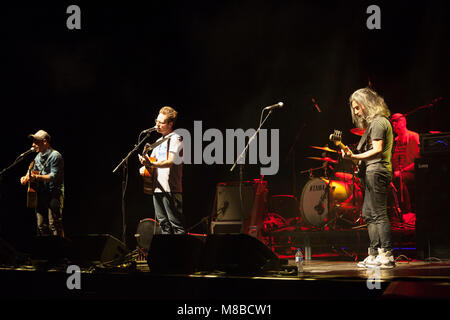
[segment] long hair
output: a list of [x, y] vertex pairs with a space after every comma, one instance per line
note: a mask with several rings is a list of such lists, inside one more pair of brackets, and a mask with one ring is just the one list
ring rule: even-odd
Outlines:
[[[349, 101], [351, 112], [352, 120], [356, 127], [361, 128], [366, 128], [372, 121], [375, 117], [380, 116], [384, 116], [388, 119], [390, 115], [390, 111], [383, 98], [370, 88], [363, 88], [356, 91], [350, 96]], [[359, 104], [364, 106], [363, 116], [362, 118], [355, 116], [352, 106], [352, 102], [355, 101]]]

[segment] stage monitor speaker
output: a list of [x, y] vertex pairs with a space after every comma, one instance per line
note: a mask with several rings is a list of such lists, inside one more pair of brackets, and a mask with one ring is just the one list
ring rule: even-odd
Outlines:
[[418, 257], [424, 259], [432, 257], [443, 259], [450, 259], [450, 233], [448, 230], [450, 223], [450, 203], [449, 199], [450, 193], [450, 157], [433, 158], [427, 157], [416, 159], [415, 166], [417, 191], [416, 200], [417, 204], [416, 221], [416, 244]]
[[[240, 188], [239, 182], [219, 183], [217, 186], [217, 192], [216, 215], [214, 219], [216, 221], [240, 221], [247, 220], [253, 207], [255, 195], [255, 184], [252, 182], [245, 181]], [[242, 192], [242, 202], [241, 199], [241, 190]]]
[[205, 271], [222, 271], [230, 274], [253, 275], [257, 275], [265, 272], [269, 270], [277, 270], [280, 266], [279, 258], [263, 243], [259, 240], [246, 234], [240, 234], [234, 235], [229, 234], [225, 235], [211, 235], [207, 237], [205, 245], [201, 269]]
[[44, 260], [54, 262], [66, 258], [70, 258], [71, 242], [69, 239], [63, 237], [57, 236], [52, 236], [36, 236], [31, 242], [29, 246], [29, 250], [30, 256], [32, 260]]
[[150, 272], [164, 274], [188, 274], [196, 272], [200, 264], [202, 253], [203, 253], [204, 241], [197, 237], [185, 234], [181, 235], [163, 234], [156, 234], [153, 238], [150, 247], [149, 253], [147, 257], [147, 262], [149, 266]]
[[73, 236], [70, 238], [72, 242], [71, 253], [70, 259], [73, 263], [84, 264], [96, 264], [109, 262], [119, 260], [125, 256], [128, 252], [126, 245], [121, 241], [109, 234], [89, 234], [87, 235], [83, 235]]

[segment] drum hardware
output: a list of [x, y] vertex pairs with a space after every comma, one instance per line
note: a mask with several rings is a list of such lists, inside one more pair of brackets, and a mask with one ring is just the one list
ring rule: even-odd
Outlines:
[[138, 247], [142, 253], [146, 256], [150, 248], [153, 236], [156, 234], [161, 234], [162, 232], [159, 223], [155, 220], [150, 218], [146, 218], [139, 221], [139, 222], [135, 236]]
[[338, 163], [338, 161], [328, 157], [321, 158], [319, 157], [306, 157], [309, 159], [317, 160], [325, 162], [330, 162], [336, 164]]
[[323, 169], [323, 166], [319, 166], [321, 167], [312, 168], [308, 168], [310, 169], [300, 171], [301, 174], [308, 173], [312, 173], [312, 171], [315, 171]]
[[298, 224], [301, 217], [299, 201], [297, 199], [294, 195], [285, 194], [283, 195], [272, 195], [269, 200], [268, 212], [277, 214], [283, 217], [285, 226]]
[[359, 218], [353, 221], [347, 219], [343, 216], [345, 212], [344, 212], [340, 214], [338, 209], [339, 209], [342, 207], [338, 204], [333, 207], [331, 216], [333, 216], [333, 218], [324, 225], [324, 227], [329, 226], [333, 223], [334, 223], [334, 225], [333, 229], [337, 228], [336, 227], [336, 222], [340, 220], [345, 222], [350, 225], [354, 226], [358, 224], [360, 220], [360, 216]]
[[402, 215], [402, 211], [399, 204], [397, 196], [397, 193], [398, 191], [392, 181], [390, 184], [390, 185], [392, 189], [392, 192], [394, 200], [394, 210], [396, 213], [398, 218], [401, 220]]
[[350, 132], [358, 136], [362, 136], [364, 134], [365, 130], [366, 129], [357, 128], [353, 128], [349, 130], [351, 131]]
[[337, 151], [328, 147], [321, 147], [315, 146], [311, 146], [309, 147], [321, 150], [328, 152], [337, 153]]
[[362, 225], [358, 225], [351, 228], [352, 230], [356, 230], [365, 228], [369, 225], [365, 224], [360, 224]]
[[264, 236], [265, 235], [270, 234], [270, 233], [278, 230], [286, 226], [287, 226], [286, 219], [280, 215], [276, 213], [272, 212], [267, 212], [264, 218], [263, 227]]
[[326, 182], [326, 180], [322, 179], [323, 180], [324, 180], [326, 184], [325, 190], [324, 191], [320, 198], [319, 202], [314, 208], [319, 215], [322, 215], [325, 209], [324, 204], [323, 205], [325, 198], [327, 198], [329, 194], [331, 180], [328, 181], [330, 182]]

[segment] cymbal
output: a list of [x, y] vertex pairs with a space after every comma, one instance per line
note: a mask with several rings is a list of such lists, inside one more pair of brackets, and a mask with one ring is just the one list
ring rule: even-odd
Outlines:
[[364, 134], [365, 130], [366, 129], [357, 128], [353, 128], [349, 130], [351, 131], [350, 132], [356, 135], [361, 136]]
[[313, 148], [321, 150], [328, 152], [332, 152], [337, 153], [337, 151], [333, 149], [331, 149], [327, 147], [309, 146], [312, 148]]
[[338, 161], [330, 158], [328, 157], [321, 158], [319, 157], [306, 157], [309, 159], [317, 160], [326, 162], [330, 162], [336, 164], [338, 163]]

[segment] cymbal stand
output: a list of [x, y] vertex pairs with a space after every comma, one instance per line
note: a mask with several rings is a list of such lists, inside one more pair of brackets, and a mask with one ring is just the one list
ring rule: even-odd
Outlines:
[[303, 170], [298, 173], [302, 174], [309, 173], [311, 179], [312, 177], [313, 179], [313, 175], [312, 172], [315, 171], [323, 169], [323, 166], [319, 166], [321, 167], [312, 168], [306, 169], [308, 170]]
[[396, 213], [397, 217], [401, 220], [402, 211], [399, 204], [397, 194], [398, 190], [396, 189], [394, 184], [391, 181], [390, 186], [391, 186], [394, 199], [394, 210]]
[[[330, 188], [331, 180], [328, 180], [328, 182], [326, 182], [326, 186], [324, 191], [320, 198], [319, 202], [314, 208], [320, 216], [321, 215], [322, 215], [325, 209], [324, 204], [323, 204], [326, 197], [330, 202]], [[328, 203], [328, 210], [330, 207], [330, 203]], [[323, 179], [322, 179], [323, 181], [325, 180]]]

